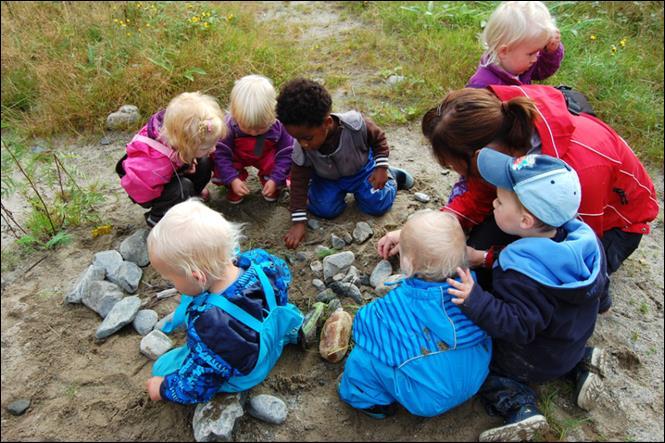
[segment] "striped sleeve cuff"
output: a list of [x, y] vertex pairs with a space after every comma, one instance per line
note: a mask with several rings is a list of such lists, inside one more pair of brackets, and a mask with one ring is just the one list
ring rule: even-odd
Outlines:
[[389, 161], [387, 157], [378, 157], [376, 158], [375, 159], [375, 163], [377, 167], [389, 167]]
[[292, 222], [303, 222], [307, 221], [307, 212], [298, 210], [291, 213], [291, 216]]

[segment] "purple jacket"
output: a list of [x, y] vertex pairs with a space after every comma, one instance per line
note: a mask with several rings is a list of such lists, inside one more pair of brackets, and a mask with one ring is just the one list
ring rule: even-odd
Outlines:
[[543, 80], [554, 74], [558, 69], [564, 56], [564, 48], [562, 43], [559, 47], [555, 52], [549, 52], [541, 51], [535, 64], [525, 72], [517, 77], [507, 72], [496, 64], [487, 64], [488, 54], [483, 55], [476, 71], [465, 87], [482, 88], [492, 85], [514, 85], [531, 84], [531, 80]]
[[[241, 131], [236, 121], [228, 113], [226, 120], [228, 131], [226, 136], [218, 142], [214, 153], [215, 173], [227, 187], [240, 174], [233, 163], [244, 163], [242, 158], [247, 156], [243, 153], [239, 158], [238, 145], [239, 138], [243, 141], [242, 145], [247, 147], [247, 139], [257, 139]], [[274, 166], [270, 174], [270, 179], [280, 186], [284, 184], [291, 168], [291, 159], [294, 140], [288, 133], [280, 121], [276, 121], [264, 135], [267, 146], [274, 146], [274, 151], [268, 150], [262, 155], [274, 155]]]

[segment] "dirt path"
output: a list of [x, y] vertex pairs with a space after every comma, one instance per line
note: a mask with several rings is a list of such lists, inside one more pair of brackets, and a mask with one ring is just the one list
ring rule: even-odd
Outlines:
[[[193, 441], [191, 423], [194, 407], [150, 402], [143, 388], [152, 365], [139, 351], [140, 336], [129, 326], [100, 344], [93, 339], [101, 318], [82, 305], [64, 305], [61, 299], [98, 251], [113, 248], [144, 223], [141, 208], [129, 202], [112, 170], [131, 134], [118, 134], [115, 144], [86, 146], [64, 141], [62, 151], [80, 153], [79, 168], [106, 185], [108, 199], [103, 212], [114, 227], [113, 234], [92, 239], [89, 231], [78, 231], [75, 242], [52, 253], [25, 275], [21, 272], [42, 257], [38, 255], [19, 265], [18, 271], [2, 274], [2, 441], [31, 440]], [[596, 411], [586, 414], [575, 406], [570, 397], [571, 386], [559, 381], [539, 388], [557, 423], [567, 424], [568, 435], [548, 434], [546, 439], [603, 440], [663, 440], [663, 212], [638, 250], [612, 278], [614, 305], [610, 314], [600, 317], [591, 343], [606, 348], [610, 354], [610, 372], [606, 380], [607, 390]], [[290, 409], [285, 425], [267, 425], [246, 415], [236, 425], [236, 439], [243, 441], [270, 440], [284, 441], [407, 440], [475, 441], [482, 429], [499, 424], [498, 418], [487, 416], [476, 398], [441, 416], [429, 419], [414, 417], [401, 409], [396, 417], [377, 423], [340, 403], [334, 384], [344, 365], [322, 361], [317, 352], [288, 348], [265, 382], [253, 390], [282, 397]], [[376, 242], [384, 232], [401, 225], [409, 213], [424, 207], [437, 208], [444, 204], [455, 176], [443, 174], [422, 142], [418, 125], [384, 128], [392, 148], [391, 163], [410, 169], [418, 179], [411, 192], [399, 191], [393, 210], [383, 217], [371, 218], [360, 213], [353, 204], [335, 221], [321, 221], [323, 230], [315, 234], [309, 230], [304, 252], [314, 257], [315, 239], [328, 246], [331, 232], [351, 230], [356, 221], [367, 220], [374, 228], [374, 237], [364, 244], [347, 247], [356, 254], [356, 267], [369, 274], [378, 260], [375, 252]], [[282, 237], [291, 222], [286, 203], [268, 204], [255, 192], [237, 207], [226, 204], [215, 189], [211, 205], [233, 220], [247, 223], [245, 247], [261, 247], [283, 256], [291, 253], [283, 247]], [[303, 27], [298, 33], [300, 44], [308, 45], [330, 36], [331, 32], [350, 33], [358, 23], [338, 24], [335, 9], [310, 8], [307, 2], [273, 3], [263, 19], [287, 19]], [[306, 312], [316, 293], [310, 282], [314, 277], [307, 263], [292, 266], [294, 280], [290, 299]], [[145, 300], [164, 282], [147, 266], [138, 294]], [[31, 408], [20, 417], [11, 416], [4, 407], [18, 398], [31, 398]], [[348, 91], [332, 90], [337, 110], [343, 110]], [[165, 300], [155, 307], [161, 317], [175, 308], [174, 300]], [[355, 94], [361, 95], [365, 72], [353, 72]], [[652, 171], [663, 208], [663, 172]], [[434, 198], [429, 204], [416, 203], [413, 192], [425, 192]], [[252, 179], [249, 187], [258, 192], [258, 182]]]

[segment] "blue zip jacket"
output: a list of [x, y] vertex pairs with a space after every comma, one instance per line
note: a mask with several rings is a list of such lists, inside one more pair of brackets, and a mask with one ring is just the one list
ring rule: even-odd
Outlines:
[[609, 307], [608, 279], [603, 249], [592, 229], [586, 224], [577, 220], [571, 220], [560, 228], [555, 238], [522, 238], [507, 246], [501, 253], [493, 271], [493, 295], [485, 291], [476, 284], [461, 309], [493, 338], [492, 371], [525, 382], [542, 382], [557, 378], [571, 371], [582, 358], [587, 340], [592, 335], [600, 306]]
[[[254, 370], [259, 354], [260, 337], [257, 332], [237, 320], [221, 309], [206, 302], [207, 292], [195, 297], [187, 311], [187, 346], [190, 352], [178, 371], [166, 376], [160, 388], [160, 394], [164, 399], [183, 404], [208, 402], [217, 392], [220, 386], [232, 376], [245, 375]], [[224, 291], [221, 295], [257, 319], [262, 320], [268, 307], [262, 287], [256, 272], [251, 267], [252, 263], [259, 265], [267, 276], [274, 289], [277, 304], [282, 306], [288, 303], [288, 289], [291, 279], [291, 275], [285, 261], [257, 248], [238, 255], [235, 264], [244, 271], [233, 284]]]

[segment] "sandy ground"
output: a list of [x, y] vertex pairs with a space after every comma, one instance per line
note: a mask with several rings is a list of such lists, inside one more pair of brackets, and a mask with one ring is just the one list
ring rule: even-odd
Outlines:
[[[62, 299], [98, 251], [119, 247], [120, 241], [144, 224], [141, 208], [129, 202], [112, 169], [132, 134], [114, 134], [115, 142], [109, 145], [83, 145], [63, 139], [61, 151], [77, 153], [79, 168], [104, 184], [108, 198], [102, 210], [105, 221], [113, 225], [113, 233], [93, 239], [89, 229], [76, 231], [74, 242], [53, 252], [26, 273], [44, 254], [36, 254], [18, 265], [16, 271], [3, 273], [1, 302], [2, 324], [1, 427], [2, 441], [133, 441], [193, 441], [191, 421], [195, 407], [150, 401], [143, 387], [153, 364], [139, 352], [140, 337], [130, 325], [102, 342], [95, 342], [94, 333], [102, 319], [83, 305], [65, 305]], [[553, 382], [537, 388], [554, 421], [567, 432], [551, 432], [543, 437], [548, 440], [663, 440], [663, 209], [652, 232], [612, 278], [613, 309], [599, 320], [590, 343], [608, 349], [611, 369], [605, 381], [607, 388], [596, 410], [588, 414], [576, 407], [571, 394], [573, 387], [565, 382]], [[412, 416], [402, 409], [395, 417], [377, 423], [339, 402], [334, 384], [344, 365], [324, 362], [315, 351], [288, 347], [267, 379], [252, 392], [277, 395], [287, 403], [290, 413], [284, 425], [269, 425], [245, 415], [236, 424], [236, 440], [317, 441], [369, 440], [374, 441], [475, 441], [482, 430], [500, 424], [499, 418], [487, 416], [479, 400], [473, 399], [439, 417], [427, 419]], [[334, 221], [321, 221], [322, 229], [316, 233], [310, 230], [301, 250], [313, 257], [316, 244], [330, 245], [330, 234], [344, 229], [350, 232], [357, 221], [365, 220], [375, 229], [373, 238], [361, 245], [346, 246], [356, 254], [356, 267], [368, 274], [377, 262], [376, 243], [384, 232], [401, 226], [408, 214], [423, 207], [437, 208], [444, 204], [455, 177], [436, 166], [415, 125], [385, 128], [392, 149], [391, 163], [409, 169], [417, 178], [414, 189], [399, 192], [393, 209], [383, 217], [373, 218], [359, 212], [349, 197], [349, 208]], [[271, 204], [260, 198], [258, 182], [252, 177], [249, 185], [255, 192], [238, 207], [227, 204], [217, 189], [212, 189], [211, 205], [230, 219], [246, 223], [244, 248], [264, 248], [283, 257], [293, 253], [284, 248], [282, 238], [290, 223], [286, 200]], [[308, 262], [291, 266], [294, 277], [290, 299], [305, 312], [316, 295]], [[148, 265], [137, 294], [145, 300], [167, 285]], [[31, 398], [31, 406], [25, 414], [16, 418], [6, 411], [6, 405], [19, 398]], [[176, 301], [167, 299], [153, 307], [161, 317], [174, 309]], [[652, 175], [663, 208], [663, 171], [653, 170]], [[425, 192], [434, 198], [427, 205], [414, 201], [414, 192]], [[337, 110], [343, 110], [344, 90], [333, 91]], [[289, 7], [281, 1], [271, 15], [279, 18]], [[355, 304], [348, 298], [342, 302], [350, 308]], [[174, 336], [182, 344], [183, 335]]]

